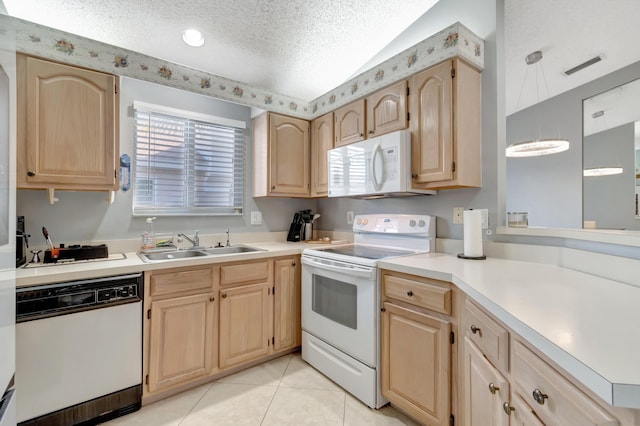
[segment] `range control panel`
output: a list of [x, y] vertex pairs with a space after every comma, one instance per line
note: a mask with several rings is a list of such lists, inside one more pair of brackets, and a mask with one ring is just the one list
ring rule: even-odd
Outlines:
[[376, 233], [399, 234], [426, 234], [430, 236], [435, 236], [435, 217], [427, 215], [417, 215], [395, 214], [386, 215], [378, 214], [369, 214], [365, 215], [356, 215], [354, 219], [353, 228], [354, 232]]

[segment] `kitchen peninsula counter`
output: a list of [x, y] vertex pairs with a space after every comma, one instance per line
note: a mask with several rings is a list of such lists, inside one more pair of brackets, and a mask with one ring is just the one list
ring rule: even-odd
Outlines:
[[481, 261], [460, 259], [453, 255], [441, 253], [431, 253], [379, 261], [380, 268], [454, 283], [461, 290], [588, 388], [612, 406], [640, 408], [640, 308], [640, 288], [630, 285], [554, 265], [490, 258]]

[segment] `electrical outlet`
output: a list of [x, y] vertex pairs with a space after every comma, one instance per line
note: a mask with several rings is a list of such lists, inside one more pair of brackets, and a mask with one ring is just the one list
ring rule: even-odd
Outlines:
[[354, 219], [354, 212], [352, 211], [348, 211], [347, 214], [347, 224], [352, 224]]
[[251, 225], [261, 225], [262, 223], [262, 215], [260, 211], [252, 211], [251, 214]]
[[456, 224], [463, 224], [463, 216], [464, 208], [462, 207], [454, 207], [453, 210], [453, 223]]

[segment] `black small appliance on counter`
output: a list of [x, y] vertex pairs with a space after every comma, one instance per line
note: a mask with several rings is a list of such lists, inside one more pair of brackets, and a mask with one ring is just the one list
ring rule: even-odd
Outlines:
[[25, 221], [24, 216], [17, 216], [16, 237], [16, 268], [24, 265], [27, 261], [28, 238], [31, 236], [26, 234], [25, 227]]

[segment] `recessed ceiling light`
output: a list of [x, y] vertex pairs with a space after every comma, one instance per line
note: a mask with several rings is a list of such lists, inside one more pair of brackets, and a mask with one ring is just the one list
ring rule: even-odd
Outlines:
[[195, 47], [201, 47], [204, 43], [204, 39], [201, 32], [197, 30], [193, 29], [188, 29], [183, 32], [182, 38], [184, 42], [190, 46]]

